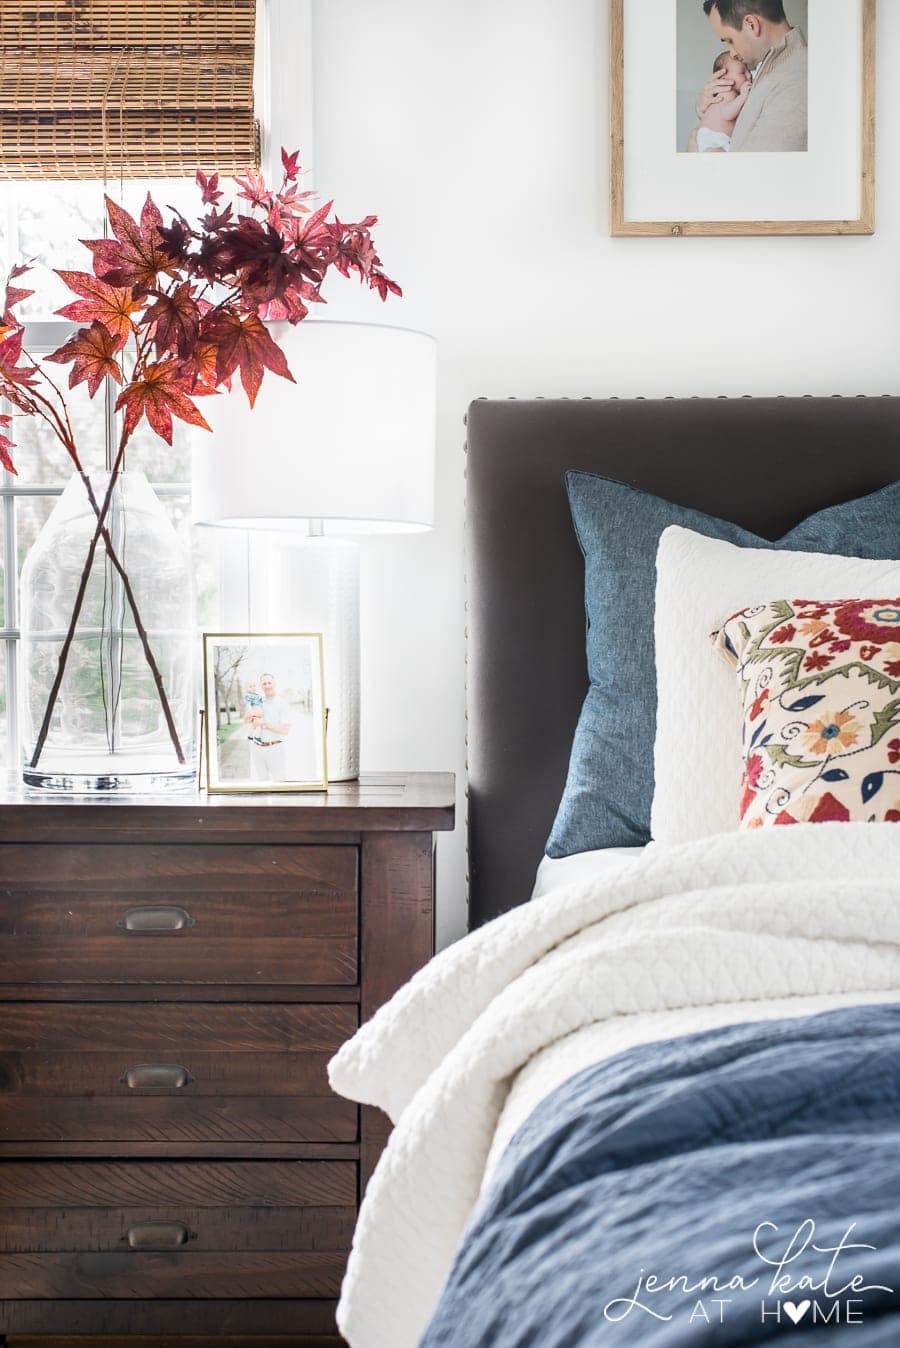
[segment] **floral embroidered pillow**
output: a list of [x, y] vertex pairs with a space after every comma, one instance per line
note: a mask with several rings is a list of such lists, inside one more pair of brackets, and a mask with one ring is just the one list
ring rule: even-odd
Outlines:
[[720, 653], [736, 668], [743, 696], [742, 750], [744, 765], [740, 799], [741, 828], [810, 822], [849, 821], [900, 822], [900, 599], [838, 601], [782, 600], [744, 610], [731, 618], [712, 636]]

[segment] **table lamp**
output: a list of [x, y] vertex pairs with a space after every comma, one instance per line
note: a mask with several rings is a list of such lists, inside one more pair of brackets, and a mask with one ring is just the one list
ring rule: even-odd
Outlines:
[[436, 358], [434, 339], [422, 333], [388, 326], [309, 319], [296, 326], [271, 323], [272, 336], [285, 354], [296, 384], [267, 373], [252, 411], [242, 390], [204, 400], [203, 411], [213, 434], [198, 436], [193, 458], [192, 516], [197, 524], [274, 532], [282, 546], [268, 549], [264, 575], [255, 577], [255, 626], [262, 610], [268, 631], [319, 631], [323, 632], [330, 781], [355, 779], [359, 769], [359, 548], [352, 535], [422, 531], [433, 524]]

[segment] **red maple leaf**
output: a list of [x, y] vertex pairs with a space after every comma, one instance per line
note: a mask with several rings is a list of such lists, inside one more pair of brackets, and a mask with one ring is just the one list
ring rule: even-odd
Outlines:
[[131, 314], [141, 310], [142, 302], [134, 298], [132, 290], [112, 286], [89, 273], [60, 270], [56, 272], [71, 290], [84, 298], [73, 302], [56, 311], [61, 316], [82, 323], [101, 322], [111, 333], [124, 342], [132, 332]]
[[22, 353], [23, 329], [16, 327], [4, 329], [0, 341], [0, 378], [7, 387], [2, 396], [11, 397], [7, 386], [19, 384], [27, 388], [35, 386], [38, 381], [38, 376], [33, 366], [19, 366], [18, 362]]
[[13, 307], [33, 295], [35, 291], [15, 287], [12, 283], [30, 270], [30, 266], [26, 264], [18, 264], [13, 266], [8, 275], [5, 293], [3, 312], [3, 322], [9, 324], [14, 324], [16, 320], [12, 313]]
[[203, 228], [210, 233], [214, 233], [223, 229], [232, 223], [233, 213], [232, 205], [228, 204], [222, 211], [215, 209], [205, 215], [202, 219]]
[[336, 217], [334, 222], [329, 227], [333, 243], [332, 261], [341, 275], [348, 277], [351, 269], [356, 269], [364, 278], [369, 275], [373, 267], [380, 261], [374, 247], [368, 227], [377, 222], [377, 217], [369, 216], [358, 224], [345, 224]]
[[[14, 443], [0, 432], [0, 465], [12, 474], [16, 475], [17, 471], [13, 463], [11, 452], [15, 447]], [[0, 425], [7, 426], [13, 421], [11, 415], [0, 415]]]
[[220, 381], [230, 390], [230, 380], [218, 381], [217, 366], [218, 349], [215, 342], [201, 337], [194, 343], [190, 355], [180, 363], [182, 376], [192, 396], [215, 393]]
[[109, 197], [105, 197], [107, 212], [115, 239], [91, 240], [83, 241], [94, 255], [95, 274], [113, 287], [136, 287], [145, 291], [155, 289], [160, 275], [175, 275], [175, 263], [160, 232], [163, 222], [162, 215], [148, 193], [138, 223], [128, 212]]
[[190, 424], [209, 430], [209, 426], [187, 393], [178, 365], [173, 359], [147, 365], [140, 378], [123, 389], [116, 403], [116, 410], [124, 409], [124, 437], [129, 438], [144, 415], [152, 428], [168, 445], [172, 443], [172, 415]]
[[298, 176], [300, 171], [299, 164], [299, 149], [289, 154], [283, 146], [281, 149], [281, 157], [284, 173], [286, 180], [291, 181], [295, 180]]
[[251, 407], [254, 403], [266, 368], [294, 383], [285, 355], [272, 339], [265, 327], [256, 314], [252, 313], [243, 318], [233, 309], [227, 308], [212, 313], [206, 332], [218, 348], [217, 365], [217, 383], [221, 383], [239, 369], [242, 384]]
[[401, 287], [377, 267], [372, 270], [370, 278], [370, 286], [377, 291], [383, 302], [387, 299], [389, 293], [401, 298], [403, 293]]
[[267, 189], [263, 176], [257, 171], [253, 169], [247, 169], [245, 178], [235, 176], [234, 181], [241, 190], [237, 194], [240, 199], [245, 200], [268, 211], [273, 203], [273, 193]]
[[266, 302], [258, 306], [256, 311], [259, 318], [268, 321], [286, 321], [295, 325], [304, 319], [308, 314], [309, 310], [294, 288], [288, 288], [281, 298]]
[[176, 351], [180, 359], [187, 359], [197, 338], [200, 319], [200, 312], [189, 281], [183, 281], [171, 293], [160, 293], [154, 303], [146, 310], [144, 321], [152, 326], [154, 342], [159, 353]]
[[239, 285], [244, 308], [249, 309], [281, 297], [289, 285], [301, 278], [297, 263], [285, 248], [284, 240], [278, 231], [250, 216], [243, 216], [232, 226], [204, 239], [200, 252], [199, 266], [203, 275], [210, 281], [233, 277]]
[[295, 235], [295, 243], [309, 249], [323, 248], [330, 249], [332, 245], [332, 234], [327, 222], [327, 217], [333, 205], [333, 201], [329, 201], [312, 213], [301, 224]]
[[59, 349], [47, 357], [48, 361], [64, 364], [72, 362], [68, 383], [71, 389], [84, 380], [88, 383], [89, 395], [93, 398], [104, 379], [109, 376], [121, 384], [122, 378], [118, 363], [113, 356], [124, 347], [124, 340], [116, 336], [100, 321], [94, 320], [89, 328], [82, 328]]
[[198, 236], [182, 215], [176, 215], [169, 226], [160, 225], [158, 231], [162, 246], [173, 265], [173, 270], [184, 267], [189, 261], [189, 247], [192, 240]]
[[317, 195], [313, 191], [299, 192], [291, 188], [276, 197], [268, 215], [269, 223], [286, 237], [293, 227], [290, 222], [295, 219], [301, 219], [309, 214], [312, 208], [305, 203]]
[[204, 204], [217, 205], [223, 194], [218, 187], [220, 175], [216, 172], [208, 177], [198, 168], [195, 175], [197, 184], [201, 187], [202, 200]]

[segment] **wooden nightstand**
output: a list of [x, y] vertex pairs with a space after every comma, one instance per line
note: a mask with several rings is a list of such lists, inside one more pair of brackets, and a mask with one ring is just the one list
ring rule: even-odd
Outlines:
[[454, 827], [454, 786], [449, 774], [374, 775], [317, 796], [176, 797], [146, 801], [25, 800], [8, 795], [0, 809], [0, 1333], [91, 1335], [329, 1335], [361, 1192], [390, 1131], [386, 1117], [331, 1095], [324, 1072], [329, 1056], [433, 954], [433, 832]]

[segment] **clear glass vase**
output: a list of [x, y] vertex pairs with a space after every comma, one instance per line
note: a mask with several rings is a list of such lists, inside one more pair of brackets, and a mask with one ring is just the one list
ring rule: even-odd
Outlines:
[[[115, 564], [103, 539], [97, 543], [91, 564], [87, 563], [98, 520], [85, 478], [73, 476], [26, 559], [21, 576], [21, 733], [24, 781], [28, 786], [71, 793], [147, 793], [185, 787], [196, 779], [197, 733], [193, 660], [195, 640], [191, 561], [143, 473], [121, 472], [114, 482], [106, 522]], [[96, 472], [89, 480], [95, 503], [102, 509], [111, 475]], [[71, 623], [83, 589], [77, 620]]]

